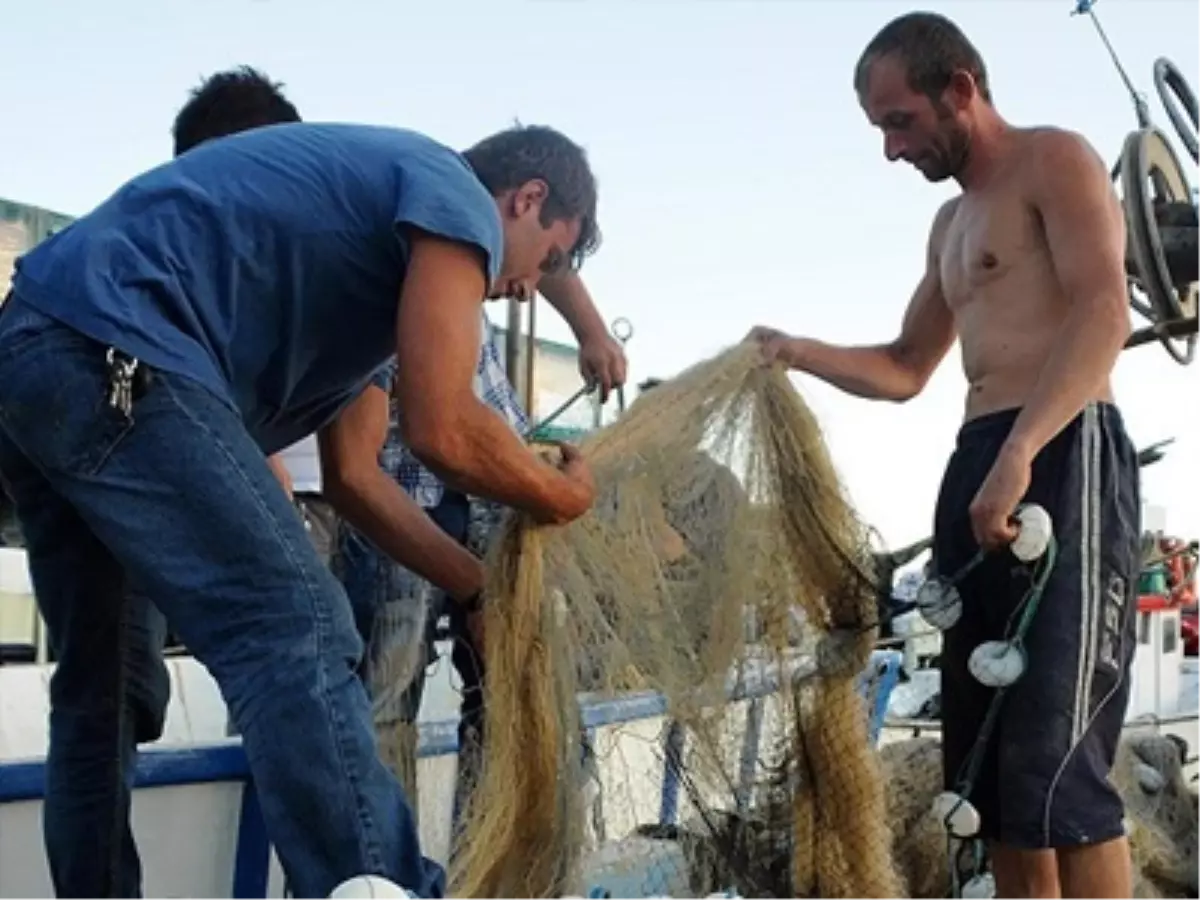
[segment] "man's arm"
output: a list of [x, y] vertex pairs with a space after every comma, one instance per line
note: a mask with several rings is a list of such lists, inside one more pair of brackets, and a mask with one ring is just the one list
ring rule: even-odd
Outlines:
[[387, 392], [372, 384], [331, 423], [318, 433], [324, 493], [337, 512], [392, 559], [461, 600], [470, 597], [483, 586], [483, 566], [479, 560], [439, 528], [398, 484], [381, 469], [377, 461], [389, 428], [389, 402]]
[[1131, 330], [1125, 270], [1126, 233], [1123, 212], [1111, 186], [1107, 167], [1082, 137], [1065, 131], [1050, 131], [1040, 135], [1029, 167], [1034, 180], [1034, 202], [1042, 222], [1054, 271], [1071, 308], [1033, 390], [1020, 411], [1005, 447], [1028, 462], [1094, 398], [1112, 371]]
[[624, 384], [627, 365], [623, 349], [613, 338], [598, 311], [586, 287], [577, 272], [569, 270], [544, 277], [539, 281], [538, 290], [559, 313], [571, 328], [580, 348], [580, 369], [584, 379], [599, 386], [601, 402], [605, 401], [610, 390]]
[[870, 399], [904, 402], [919, 394], [955, 341], [954, 321], [943, 293], [939, 269], [940, 245], [957, 201], [951, 201], [941, 208], [935, 219], [927, 246], [926, 270], [906, 310], [899, 337], [889, 344], [859, 347], [834, 346], [809, 338], [787, 338], [779, 349], [778, 356], [791, 368], [809, 373], [851, 394]]
[[293, 483], [290, 474], [278, 453], [267, 457], [267, 464], [285, 492], [290, 500], [293, 496]]
[[480, 252], [471, 247], [413, 231], [410, 244], [410, 260], [401, 296], [397, 325], [397, 375], [394, 393], [403, 411], [400, 421], [405, 442], [417, 457], [448, 484], [466, 493], [487, 497], [550, 522], [567, 522], [587, 512], [594, 500], [594, 489], [580, 460], [575, 459], [560, 471], [530, 451], [502, 418], [477, 398], [472, 385], [481, 343], [480, 304], [486, 293], [485, 270]]

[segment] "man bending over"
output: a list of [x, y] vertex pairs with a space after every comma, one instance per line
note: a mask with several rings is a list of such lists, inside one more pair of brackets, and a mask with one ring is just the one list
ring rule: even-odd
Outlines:
[[[377, 757], [367, 694], [355, 671], [363, 650], [344, 591], [320, 559], [264, 458], [331, 422], [395, 353], [405, 441], [425, 464], [459, 490], [490, 497], [546, 521], [565, 522], [585, 513], [594, 500], [592, 477], [572, 447], [557, 467], [541, 460], [474, 394], [472, 378], [480, 344], [480, 303], [487, 297], [529, 293], [545, 273], [578, 267], [596, 245], [595, 188], [583, 150], [549, 129], [527, 129], [532, 141], [554, 135], [559, 152], [533, 161], [520, 181], [491, 191], [459, 154], [417, 133], [380, 127], [301, 123], [258, 129], [210, 142], [136, 178], [93, 211], [19, 259], [11, 299], [0, 310], [0, 470], [19, 511], [39, 606], [61, 659], [52, 687], [48, 796], [66, 788], [73, 766], [62, 723], [106, 730], [115, 710], [94, 705], [58, 677], [87, 653], [95, 680], [121, 678], [118, 647], [104, 657], [89, 646], [91, 620], [122, 615], [127, 577], [154, 598], [175, 631], [216, 678], [243, 740], [271, 840], [297, 896], [320, 897], [354, 874], [378, 873], [421, 895], [440, 895], [445, 880], [439, 867], [422, 856], [408, 805], [396, 780]], [[443, 540], [469, 561], [446, 580], [460, 600], [479, 590], [477, 562], [435, 528], [428, 532], [430, 557]], [[114, 852], [96, 845], [47, 847], [51, 857]]]
[[[894, 342], [875, 347], [838, 347], [761, 328], [752, 331], [767, 355], [861, 397], [902, 402], [918, 395], [957, 337], [969, 386], [965, 419], [937, 501], [934, 554], [939, 573], [952, 575], [982, 547], [996, 551], [1016, 536], [1011, 514], [1023, 500], [1043, 505], [1052, 516], [1060, 550], [1057, 563], [1027, 639], [1028, 669], [1005, 699], [991, 747], [969, 799], [981, 813], [1000, 897], [1130, 897], [1130, 857], [1122, 826], [1122, 802], [1107, 779], [1127, 705], [1140, 541], [1137, 457], [1113, 400], [1110, 374], [1129, 332], [1124, 257], [1123, 217], [1103, 162], [1078, 134], [1048, 127], [1017, 128], [1004, 121], [994, 106], [986, 70], [978, 52], [955, 25], [939, 15], [915, 12], [892, 21], [869, 43], [855, 70], [855, 88], [868, 120], [882, 131], [885, 157], [910, 163], [932, 183], [954, 178], [963, 190], [938, 211], [930, 231], [925, 271]], [[962, 617], [944, 636], [942, 675], [944, 764], [947, 787], [954, 789], [993, 695], [967, 672], [967, 658], [982, 641], [1002, 639], [1007, 619], [1027, 587], [1008, 552], [998, 552], [961, 583]]]

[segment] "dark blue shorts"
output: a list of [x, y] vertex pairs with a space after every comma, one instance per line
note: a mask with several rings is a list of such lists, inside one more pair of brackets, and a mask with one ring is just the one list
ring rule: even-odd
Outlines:
[[[1123, 835], [1121, 800], [1108, 780], [1127, 707], [1130, 665], [1135, 646], [1136, 595], [1141, 553], [1140, 498], [1137, 455], [1116, 408], [1106, 404], [1090, 405], [1040, 452], [1034, 463], [1031, 486], [1024, 500], [1043, 506], [1052, 517], [1059, 556], [1025, 641], [1028, 660], [1024, 676], [1008, 691], [970, 799], [982, 816], [984, 836], [1015, 848], [1066, 848], [1103, 842]], [[1008, 619], [1031, 585], [1028, 571], [1006, 551], [993, 554], [959, 584], [964, 606], [960, 621], [945, 633], [942, 660], [942, 720], [946, 787], [955, 789], [995, 691], [975, 681], [967, 667], [969, 656], [982, 641], [1003, 639]], [[938, 573], [950, 576], [977, 553], [967, 511], [1017, 418], [1016, 409], [980, 417], [963, 426], [943, 480], [936, 513], [934, 554]]]

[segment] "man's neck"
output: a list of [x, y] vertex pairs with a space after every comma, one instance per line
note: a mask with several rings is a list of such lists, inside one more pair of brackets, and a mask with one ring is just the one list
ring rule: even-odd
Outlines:
[[1014, 129], [988, 106], [981, 113], [972, 136], [969, 158], [966, 165], [956, 178], [964, 193], [981, 190], [1002, 166], [1008, 154]]

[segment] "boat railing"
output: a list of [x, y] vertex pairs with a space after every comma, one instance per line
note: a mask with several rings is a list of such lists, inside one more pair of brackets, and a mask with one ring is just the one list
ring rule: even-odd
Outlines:
[[[250, 769], [239, 737], [200, 745], [157, 749], [152, 746], [139, 753], [134, 790], [224, 784], [242, 786], [233, 858], [231, 896], [236, 898], [267, 897], [272, 855]], [[674, 824], [679, 814], [679, 794], [684, 775], [680, 768], [687, 732], [671, 719], [668, 701], [662, 694], [648, 691], [607, 698], [581, 697], [581, 720], [594, 744], [599, 729], [662, 718], [661, 788], [658, 825]], [[787, 665], [752, 669], [729, 683], [728, 703], [747, 702], [746, 727], [741, 745], [739, 797], [749, 794], [759, 752], [765, 700], [779, 692], [783, 682], [795, 682], [815, 672], [810, 657], [798, 657]], [[883, 724], [889, 696], [899, 677], [901, 655], [898, 651], [876, 650], [858, 681], [869, 722], [869, 740], [876, 742]], [[8, 804], [42, 801], [47, 773], [44, 758], [0, 763], [0, 816]], [[420, 724], [417, 753], [419, 759], [455, 755], [459, 749], [456, 718]]]

